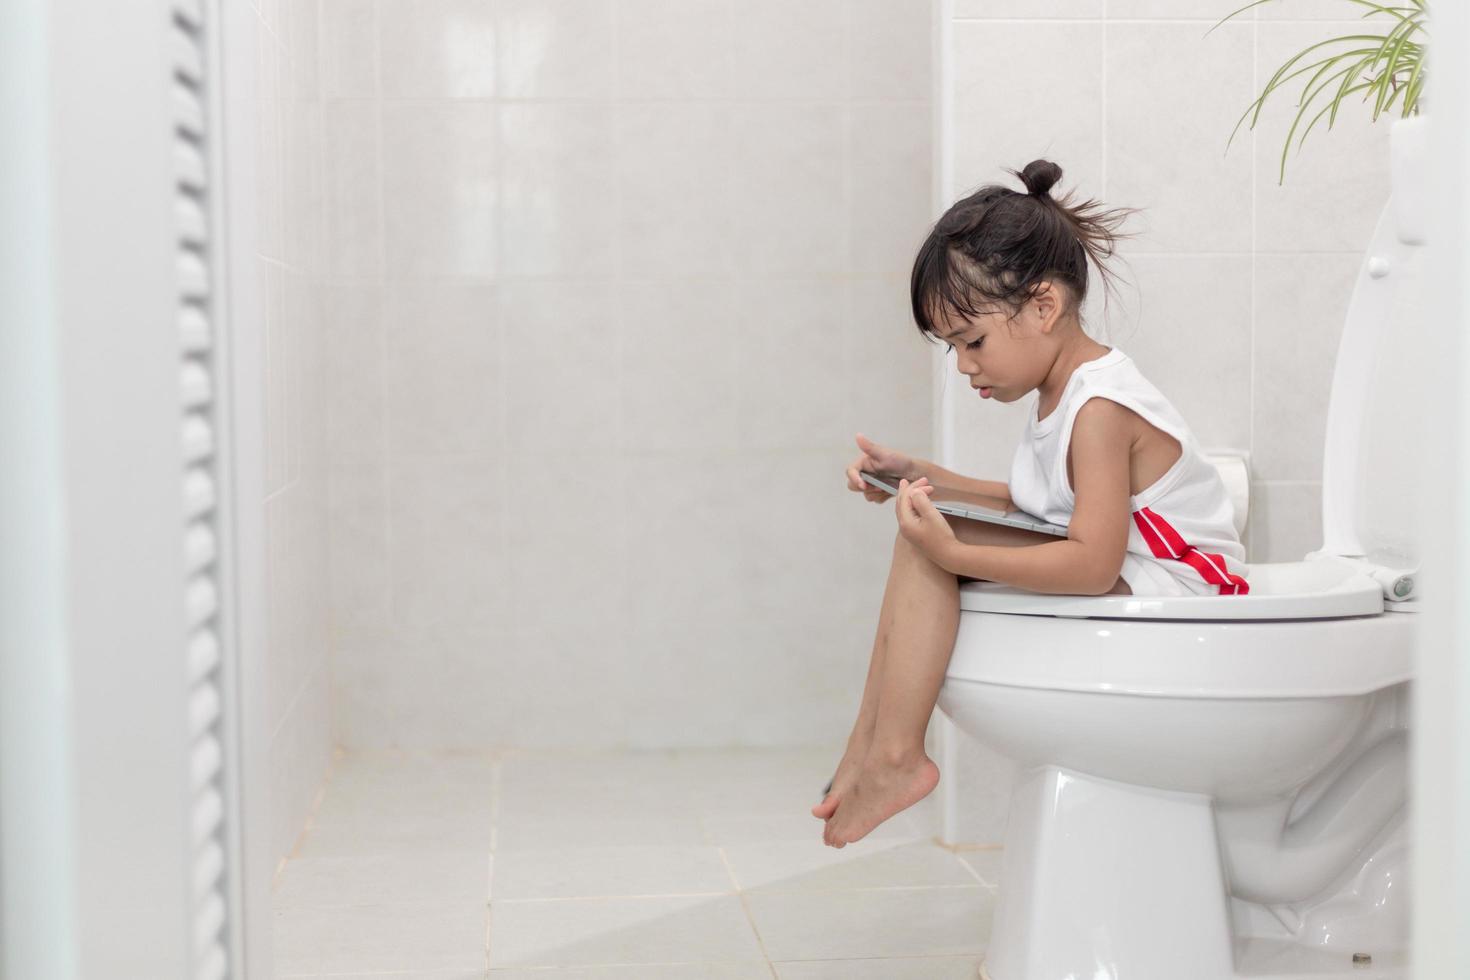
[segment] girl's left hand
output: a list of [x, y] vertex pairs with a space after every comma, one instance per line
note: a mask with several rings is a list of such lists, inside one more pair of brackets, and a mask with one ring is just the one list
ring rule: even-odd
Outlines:
[[934, 506], [929, 498], [935, 487], [924, 482], [912, 483], [901, 479], [896, 504], [896, 514], [901, 534], [938, 564], [940, 556], [957, 539], [948, 521]]

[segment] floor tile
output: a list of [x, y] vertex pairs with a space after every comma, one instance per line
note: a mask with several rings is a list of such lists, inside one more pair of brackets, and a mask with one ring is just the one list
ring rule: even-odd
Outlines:
[[520, 812], [500, 818], [495, 825], [493, 849], [498, 853], [524, 849], [541, 849], [565, 846], [661, 844], [692, 846], [706, 844], [698, 819], [692, 815], [663, 813], [610, 815], [591, 812], [546, 813]]
[[273, 901], [277, 910], [311, 906], [419, 904], [459, 904], [465, 906], [488, 902], [491, 858], [488, 850], [465, 852], [381, 853], [359, 856], [306, 857], [287, 862], [275, 886]]
[[929, 841], [891, 841], [866, 839], [837, 850], [820, 842], [778, 842], [726, 845], [723, 849], [740, 890], [803, 891], [874, 887], [976, 885], [975, 877], [952, 852]]
[[619, 965], [542, 969], [492, 969], [489, 974], [490, 980], [773, 980], [775, 975], [769, 965], [749, 962], [745, 963], [694, 963]]
[[943, 957], [859, 959], [777, 962], [775, 968], [779, 980], [977, 980], [981, 956], [945, 956]]
[[275, 962], [277, 975], [352, 972], [479, 969], [485, 968], [486, 907], [482, 905], [366, 906], [289, 909], [275, 913]]
[[958, 852], [958, 857], [968, 865], [987, 887], [994, 889], [999, 886], [1003, 854], [1002, 848], [984, 848], [986, 849], [962, 850]]
[[994, 895], [980, 885], [944, 888], [882, 889], [815, 892], [753, 892], [743, 895], [771, 961], [982, 954], [988, 936]]
[[297, 849], [294, 857], [316, 857], [440, 851], [491, 851], [492, 821], [489, 811], [467, 810], [447, 807], [442, 809], [372, 811], [332, 820], [314, 820]]
[[764, 961], [764, 956], [737, 895], [642, 898], [606, 898], [555, 900], [491, 901], [490, 963], [491, 967], [651, 963]]
[[496, 859], [493, 899], [554, 898], [685, 894], [689, 893], [734, 892], [734, 885], [718, 848], [705, 845], [647, 844], [544, 849], [500, 850]]

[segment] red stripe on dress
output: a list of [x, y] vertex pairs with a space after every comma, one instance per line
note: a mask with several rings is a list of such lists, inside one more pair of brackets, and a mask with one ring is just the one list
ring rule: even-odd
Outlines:
[[1201, 553], [1186, 541], [1168, 522], [1147, 507], [1134, 514], [1141, 528], [1147, 525], [1162, 538], [1170, 550], [1163, 555], [1150, 541], [1150, 546], [1157, 557], [1171, 557], [1183, 561], [1195, 568], [1206, 582], [1219, 586], [1219, 594], [1249, 594], [1249, 587], [1244, 578], [1228, 571], [1228, 567], [1222, 555]]
[[1145, 541], [1149, 546], [1154, 556], [1158, 558], [1174, 558], [1175, 554], [1168, 548], [1141, 512], [1133, 512], [1133, 517]]

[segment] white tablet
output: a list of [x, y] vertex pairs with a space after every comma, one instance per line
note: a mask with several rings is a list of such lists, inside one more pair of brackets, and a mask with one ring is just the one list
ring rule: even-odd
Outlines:
[[[936, 486], [934, 492], [928, 496], [939, 512], [954, 516], [1020, 528], [1060, 537], [1067, 537], [1066, 527], [1050, 523], [1019, 509], [1005, 509], [1000, 498], [984, 496], [952, 488]], [[900, 477], [889, 474], [877, 474], [860, 470], [860, 475], [866, 483], [897, 496]]]

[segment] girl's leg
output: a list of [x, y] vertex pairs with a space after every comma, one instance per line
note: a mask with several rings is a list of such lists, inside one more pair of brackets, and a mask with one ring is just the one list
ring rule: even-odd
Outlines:
[[830, 790], [821, 802], [811, 809], [812, 814], [825, 820], [832, 814], [841, 798], [856, 780], [872, 739], [876, 720], [884, 657], [890, 628], [898, 562], [894, 561], [891, 565], [882, 602], [864, 691], [853, 729], [847, 742], [845, 752], [837, 767]]
[[[822, 801], [812, 808], [813, 815], [825, 820], [829, 818], [858, 777], [874, 734], [886, 650], [891, 632], [893, 601], [896, 580], [911, 548], [901, 534], [896, 533], [893, 559], [883, 599], [864, 692], [854, 726], [828, 792]], [[959, 539], [967, 543], [1012, 546], [1034, 545], [1050, 540], [1049, 536], [1025, 530], [946, 516]]]
[[926, 796], [938, 782], [938, 769], [924, 751], [923, 739], [953, 648], [959, 613], [957, 577], [936, 565], [900, 535], [896, 541], [892, 577], [892, 616], [879, 675], [879, 696], [873, 736], [858, 779], [839, 802], [825, 829], [824, 842], [839, 847], [862, 838], [877, 825]]
[[[872, 733], [864, 737], [868, 747], [857, 780], [841, 795], [835, 782], [831, 796], [819, 808], [835, 807], [823, 835], [827, 843], [840, 847], [865, 835], [875, 826], [926, 796], [938, 781], [938, 769], [924, 751], [924, 737], [953, 649], [959, 618], [958, 578], [935, 564], [900, 535], [896, 536], [894, 559], [885, 596], [886, 628], [880, 627], [862, 710], [868, 710], [873, 687], [878, 687]], [[1038, 533], [949, 517], [957, 536], [965, 543], [1016, 546], [1039, 544], [1054, 539]], [[1128, 588], [1120, 578], [1110, 592], [1127, 594]]]

